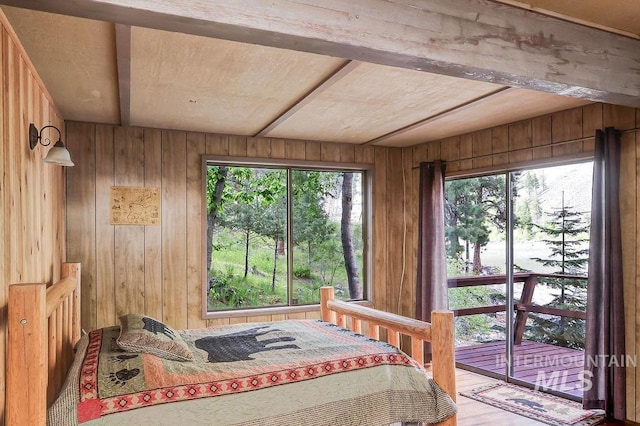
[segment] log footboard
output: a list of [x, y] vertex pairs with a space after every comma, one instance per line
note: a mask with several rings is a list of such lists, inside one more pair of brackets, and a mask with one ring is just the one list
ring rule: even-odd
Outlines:
[[[334, 287], [321, 287], [321, 315], [323, 320], [344, 327], [348, 326], [354, 332], [362, 333], [362, 321], [368, 322], [368, 336], [379, 340], [381, 327], [387, 330], [388, 342], [399, 348], [400, 336], [405, 335], [411, 337], [412, 358], [416, 360], [419, 364], [424, 365], [424, 342], [430, 342], [432, 349], [432, 373], [434, 381], [455, 401], [456, 397], [455, 371], [454, 334], [454, 317], [452, 311], [433, 311], [431, 324], [421, 321], [334, 299]], [[438, 424], [446, 426], [453, 426], [458, 423], [455, 415]]]

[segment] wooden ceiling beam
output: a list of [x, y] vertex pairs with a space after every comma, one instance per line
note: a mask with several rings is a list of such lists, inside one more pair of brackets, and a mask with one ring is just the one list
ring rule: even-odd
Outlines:
[[122, 126], [131, 126], [131, 33], [131, 25], [117, 24], [115, 26], [116, 52], [117, 65], [120, 111], [120, 120]]
[[279, 125], [287, 120], [298, 111], [336, 83], [356, 68], [361, 63], [357, 61], [347, 61], [339, 67], [330, 75], [311, 90], [299, 99], [290, 107], [271, 122], [256, 134], [255, 137], [265, 137]]
[[271, 46], [424, 71], [640, 108], [640, 41], [488, 0], [334, 0], [328, 3], [303, 0], [204, 1], [200, 0], [184, 0], [177, 2], [149, 0], [0, 0], [2, 4], [132, 25]]

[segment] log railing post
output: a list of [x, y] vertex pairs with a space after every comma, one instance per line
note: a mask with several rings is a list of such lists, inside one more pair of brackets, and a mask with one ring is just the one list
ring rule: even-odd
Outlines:
[[[432, 342], [438, 342], [432, 345], [432, 372], [434, 381], [452, 398], [455, 403], [456, 399], [455, 362], [454, 327], [454, 316], [452, 311], [433, 311], [431, 316], [432, 334]], [[457, 424], [457, 419], [455, 415], [440, 424], [449, 426]]]
[[321, 299], [321, 307], [320, 305], [321, 312], [321, 316], [322, 320], [327, 322], [334, 323], [336, 322], [335, 312], [332, 311], [328, 308], [327, 303], [335, 298], [334, 292], [334, 288], [326, 286], [327, 287], [321, 287], [320, 291]]
[[65, 278], [69, 276], [74, 277], [77, 282], [76, 290], [73, 293], [71, 297], [72, 307], [71, 305], [72, 328], [71, 341], [75, 345], [81, 336], [81, 312], [80, 308], [81, 284], [81, 263], [63, 263], [61, 270], [61, 278]]

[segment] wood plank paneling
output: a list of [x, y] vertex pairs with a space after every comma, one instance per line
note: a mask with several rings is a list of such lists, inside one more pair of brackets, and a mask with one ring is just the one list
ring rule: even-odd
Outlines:
[[[205, 153], [206, 147], [205, 135], [200, 133], [188, 133], [187, 138], [187, 165], [186, 188], [187, 230], [187, 275], [186, 280], [188, 288], [187, 293], [187, 324], [189, 329], [206, 327], [206, 322], [202, 319], [203, 303], [202, 281], [204, 276], [203, 259], [203, 239], [206, 233], [202, 228], [203, 218], [202, 175], [202, 157]], [[267, 143], [263, 143], [259, 146], [271, 146]]]
[[305, 142], [301, 141], [291, 140], [286, 140], [286, 158], [294, 160], [305, 160], [305, 154], [306, 146]]
[[583, 108], [577, 108], [560, 112], [552, 115], [552, 142], [554, 143], [568, 141], [578, 139], [582, 137], [582, 115]]
[[[6, 107], [4, 112], [5, 126], [5, 140], [19, 140], [18, 131], [20, 123], [19, 116], [20, 111], [19, 98], [18, 54], [14, 41], [7, 34], [4, 38], [3, 66], [5, 86], [5, 97]], [[5, 216], [7, 220], [6, 227], [12, 235], [21, 235], [22, 216], [19, 211], [21, 204], [21, 193], [19, 184], [21, 177], [20, 165], [24, 148], [18, 144], [6, 144], [7, 150], [5, 167], [6, 173], [5, 178], [7, 187]], [[10, 270], [15, 272], [9, 276], [11, 281], [22, 281], [23, 262], [19, 262], [18, 255], [22, 252], [22, 238], [7, 239], [8, 265], [17, 265]]]
[[311, 142], [305, 142], [305, 159], [308, 161], [321, 161], [321, 145], [317, 143]]
[[[186, 133], [175, 131], [162, 131], [162, 229], [163, 235], [162, 244], [163, 320], [175, 328], [182, 329], [187, 328], [187, 288], [186, 282], [187, 258], [186, 189]], [[246, 139], [242, 138], [244, 145], [246, 151]]]
[[355, 149], [355, 162], [363, 164], [372, 164], [375, 162], [374, 147], [370, 146], [357, 146], [353, 149]]
[[[401, 225], [401, 234], [399, 234], [401, 253], [401, 261], [400, 265], [401, 271], [399, 279], [402, 283], [402, 291], [398, 292], [401, 301], [398, 313], [405, 316], [411, 317], [415, 317], [415, 285], [406, 285], [413, 281], [408, 276], [415, 274], [417, 270], [416, 266], [417, 258], [417, 244], [418, 238], [417, 227], [410, 227], [409, 223], [417, 223], [418, 217], [418, 207], [417, 198], [410, 195], [417, 192], [417, 187], [414, 191], [414, 186], [418, 184], [419, 169], [412, 169], [413, 162], [410, 150], [405, 150], [401, 153], [402, 157], [402, 173], [401, 177], [404, 188], [401, 194], [401, 203], [397, 206], [398, 214], [394, 215], [399, 217]], [[471, 146], [469, 143], [469, 153]]]
[[[162, 259], [161, 255], [162, 245], [162, 225], [155, 226], [145, 226], [144, 233], [145, 252], [144, 257], [144, 310], [146, 314], [156, 318], [163, 318]], [[162, 134], [160, 130], [154, 129], [144, 129], [144, 182], [146, 187], [162, 189]]]
[[84, 123], [77, 123], [73, 122], [67, 124], [67, 146], [76, 165], [67, 170], [67, 224], [73, 224], [73, 233], [68, 227], [67, 238], [68, 243], [67, 258], [82, 263], [81, 278], [82, 287], [81, 292], [82, 296], [81, 319], [82, 327], [86, 330], [93, 330], [97, 324], [96, 254], [95, 198], [96, 194], [95, 167], [95, 125]]
[[219, 135], [207, 134], [206, 137], [206, 155], [229, 156], [229, 141], [227, 135]]
[[604, 104], [604, 111], [603, 109], [604, 120], [608, 127], [614, 127], [619, 130], [627, 130], [634, 129], [636, 125], [635, 121], [636, 109], [617, 105]]
[[266, 158], [271, 158], [271, 140], [266, 138], [247, 137], [247, 156], [251, 157]]
[[446, 161], [456, 161], [460, 159], [460, 137], [452, 137], [441, 141], [441, 158]]
[[594, 136], [597, 129], [603, 129], [603, 104], [593, 104], [583, 107], [583, 136], [586, 137], [590, 136]]
[[499, 126], [501, 127], [492, 128], [492, 153], [503, 153], [509, 151], [509, 131], [508, 126]]
[[[144, 244], [145, 230], [143, 225], [116, 225], [115, 230], [115, 255], [114, 259], [116, 288], [116, 313], [117, 317], [133, 313], [140, 313], [144, 311]], [[125, 186], [140, 187], [144, 186], [144, 155], [143, 130], [139, 128], [128, 128], [116, 127], [114, 133], [115, 178], [114, 182], [116, 186]], [[111, 206], [100, 206], [100, 208], [108, 208]]]
[[339, 155], [338, 160], [339, 162], [348, 163], [354, 163], [355, 161], [355, 146], [353, 145], [348, 145], [344, 144], [346, 145], [341, 145], [336, 151], [340, 150], [339, 151]]
[[509, 150], [509, 163], [520, 163], [533, 160], [533, 151], [529, 149], [532, 145], [532, 123], [530, 119], [526, 121], [520, 122], [508, 126]]
[[465, 134], [460, 137], [460, 159], [469, 159], [473, 157], [473, 134]]
[[284, 139], [271, 139], [271, 158], [278, 159], [282, 159], [286, 158], [286, 144]]
[[402, 212], [403, 208], [402, 173], [402, 150], [390, 150], [388, 155], [386, 183], [386, 210], [387, 226], [386, 230], [388, 234], [389, 242], [393, 241], [396, 250], [390, 251], [387, 255], [387, 275], [389, 282], [393, 282], [397, 284], [392, 286], [387, 285], [386, 289], [387, 305], [385, 309], [396, 313], [402, 306], [402, 293], [406, 289], [408, 280], [403, 279], [402, 269], [403, 253], [402, 247], [403, 239], [403, 216]]
[[511, 151], [529, 148], [532, 146], [532, 124], [531, 120], [516, 123], [508, 126], [509, 150]]
[[247, 138], [243, 136], [228, 136], [229, 144], [229, 155], [237, 157], [247, 157]]
[[115, 238], [115, 227], [110, 224], [110, 211], [108, 207], [110, 203], [110, 189], [114, 184], [115, 175], [114, 146], [114, 129], [110, 126], [97, 126], [95, 133], [96, 178], [95, 193], [95, 205], [105, 207], [95, 209], [96, 244], [96, 250], [99, 254], [96, 259], [96, 285], [97, 309], [97, 327], [117, 325], [115, 295], [115, 254], [114, 250]]
[[324, 144], [320, 145], [321, 149], [321, 153], [320, 160], [323, 162], [341, 162], [341, 150], [339, 145], [333, 146], [328, 145], [330, 144]]
[[[65, 209], [65, 168], [43, 164], [42, 160], [50, 148], [39, 145], [33, 150], [29, 149], [27, 135], [29, 124], [34, 123], [39, 129], [48, 124], [55, 125], [64, 132], [63, 122], [56, 108], [50, 103], [51, 97], [46, 90], [4, 15], [0, 11], [0, 83], [2, 87], [0, 94], [0, 224], [0, 282], [0, 371], [5, 372], [7, 303], [8, 285], [19, 282], [52, 282], [60, 279], [60, 265], [65, 256], [66, 238], [64, 225]], [[0, 424], [4, 424], [5, 400], [5, 375], [0, 373]], [[57, 138], [57, 133], [45, 131], [45, 137]]]
[[388, 156], [389, 150], [379, 147], [374, 147], [374, 153], [376, 166], [374, 170], [372, 194], [373, 202], [373, 222], [372, 227], [373, 243], [373, 261], [375, 266], [374, 277], [374, 282], [371, 290], [375, 308], [384, 310], [388, 309], [387, 297], [388, 259], [389, 252], [387, 249], [388, 240], [387, 223], [387, 215], [385, 202], [387, 191], [386, 180], [387, 182], [388, 171], [386, 165], [388, 161]]
[[491, 167], [492, 163], [492, 159], [490, 155], [492, 154], [492, 144], [491, 142], [492, 134], [491, 130], [486, 130], [484, 131], [476, 132], [472, 134], [473, 143], [472, 168], [476, 169], [486, 167]]

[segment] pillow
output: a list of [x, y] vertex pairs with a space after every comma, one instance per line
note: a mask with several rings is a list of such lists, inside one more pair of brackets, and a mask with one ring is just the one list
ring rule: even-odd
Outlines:
[[194, 361], [194, 356], [182, 338], [175, 330], [159, 321], [147, 316], [134, 314], [131, 314], [120, 317], [121, 328], [120, 334], [116, 341], [119, 347], [124, 350], [130, 352], [140, 352], [149, 353], [166, 359], [180, 361]]

